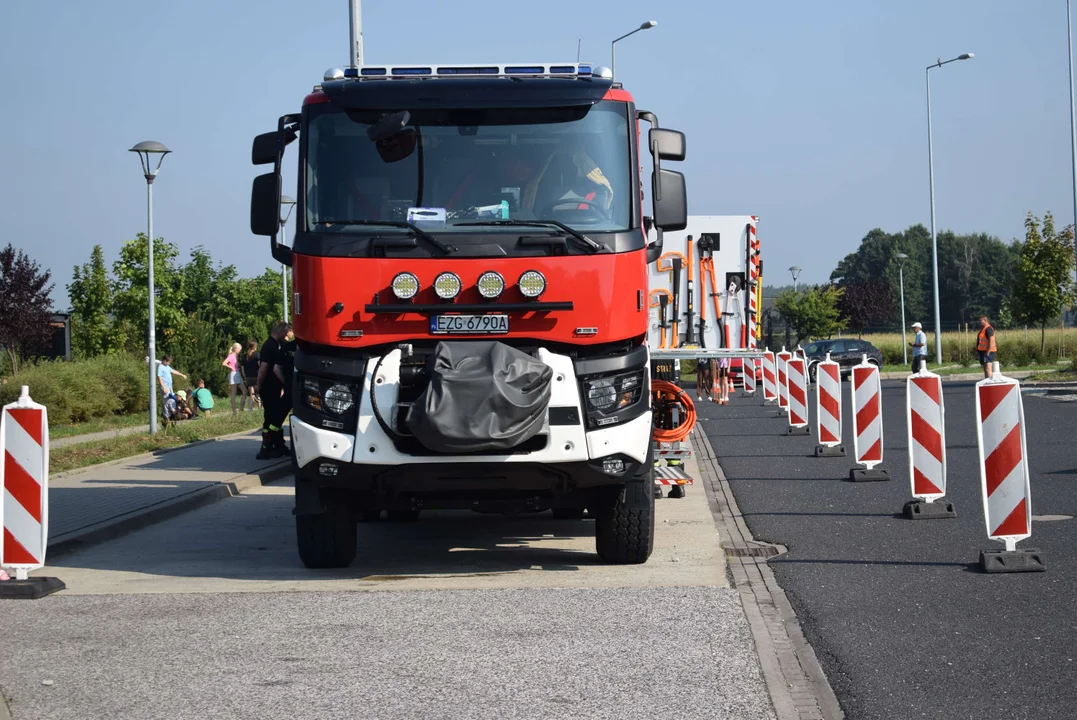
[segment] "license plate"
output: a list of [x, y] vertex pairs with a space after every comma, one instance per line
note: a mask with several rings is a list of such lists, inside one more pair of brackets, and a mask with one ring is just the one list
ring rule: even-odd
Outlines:
[[481, 315], [436, 315], [431, 317], [431, 333], [438, 334], [503, 334], [509, 332], [508, 314], [483, 314]]

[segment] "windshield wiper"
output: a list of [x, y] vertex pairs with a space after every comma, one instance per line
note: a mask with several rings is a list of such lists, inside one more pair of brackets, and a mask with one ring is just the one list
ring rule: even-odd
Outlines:
[[602, 250], [608, 250], [608, 247], [595, 241], [565, 224], [554, 220], [534, 220], [503, 219], [499, 220], [458, 222], [453, 225], [458, 226], [544, 226], [557, 228], [580, 242], [590, 249], [591, 254]]
[[416, 236], [430, 243], [447, 255], [457, 252], [457, 246], [443, 243], [411, 222], [387, 220], [319, 220], [318, 223], [367, 226], [395, 227], [409, 229]]

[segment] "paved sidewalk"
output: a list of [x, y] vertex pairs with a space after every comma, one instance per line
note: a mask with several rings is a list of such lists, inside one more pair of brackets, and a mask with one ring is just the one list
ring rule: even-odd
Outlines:
[[[173, 515], [230, 493], [225, 490], [241, 490], [252, 482], [257, 485], [267, 475], [281, 476], [289, 470], [288, 460], [256, 460], [260, 440], [256, 433], [252, 432], [90, 467], [85, 470], [49, 479], [49, 552], [91, 533], [111, 527], [111, 536], [146, 523], [130, 524], [135, 517], [153, 510], [172, 510], [163, 516]], [[186, 508], [174, 507], [182, 501], [189, 502], [198, 500]]]

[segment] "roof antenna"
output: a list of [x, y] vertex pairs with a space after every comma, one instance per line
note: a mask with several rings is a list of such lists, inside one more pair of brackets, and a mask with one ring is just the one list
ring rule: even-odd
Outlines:
[[582, 37], [581, 39], [578, 39], [577, 58], [577, 63], [581, 62], [580, 61], [580, 50], [582, 41]]

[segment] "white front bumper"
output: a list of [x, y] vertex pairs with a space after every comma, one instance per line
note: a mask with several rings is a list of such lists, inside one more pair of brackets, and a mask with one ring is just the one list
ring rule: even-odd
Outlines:
[[[378, 408], [389, 427], [395, 426], [392, 410], [396, 401], [399, 378], [400, 352], [392, 351], [382, 363], [376, 379], [373, 374], [377, 362], [374, 358], [368, 363], [359, 405], [358, 432], [353, 436], [317, 428], [291, 416], [291, 429], [298, 465], [302, 467], [318, 458], [363, 464], [384, 465], [450, 463], [563, 463], [584, 461], [620, 454], [641, 462], [645, 462], [651, 437], [651, 417], [649, 411], [624, 424], [587, 432], [583, 424], [549, 426], [547, 447], [530, 453], [492, 455], [418, 456], [400, 453], [374, 416], [370, 398], [370, 388], [374, 387]], [[550, 407], [573, 407], [581, 419], [586, 417], [582, 408], [572, 358], [539, 348], [539, 359], [551, 367], [553, 374]]]

